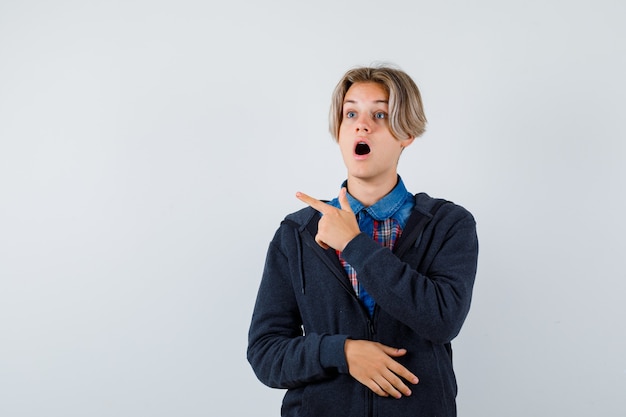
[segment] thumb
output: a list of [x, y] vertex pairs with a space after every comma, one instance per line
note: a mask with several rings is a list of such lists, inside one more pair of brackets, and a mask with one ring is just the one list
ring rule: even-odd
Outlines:
[[340, 205], [342, 210], [347, 211], [351, 213], [353, 213], [347, 197], [347, 189], [346, 187], [342, 187], [342, 188], [339, 195], [339, 199]]
[[399, 357], [404, 356], [407, 352], [407, 350], [402, 348], [395, 348], [387, 346], [385, 346], [384, 350], [386, 354], [387, 354], [392, 357]]

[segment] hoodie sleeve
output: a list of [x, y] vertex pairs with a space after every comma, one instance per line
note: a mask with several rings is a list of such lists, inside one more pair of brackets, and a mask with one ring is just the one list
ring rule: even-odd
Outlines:
[[301, 247], [297, 231], [291, 227], [283, 225], [277, 233], [269, 247], [249, 331], [248, 340], [247, 358], [259, 380], [270, 387], [279, 388], [295, 388], [313, 382], [331, 378], [340, 372], [347, 373], [344, 349], [344, 344], [347, 336], [311, 333], [304, 335], [296, 294], [301, 288], [302, 273], [300, 255]]
[[381, 246], [363, 233], [354, 238], [344, 249], [343, 256], [357, 271], [358, 279], [380, 307], [426, 339], [434, 343], [448, 343], [458, 334], [469, 311], [473, 286], [477, 268], [478, 244], [475, 221], [471, 214], [460, 206], [449, 204], [445, 211], [443, 207], [430, 222], [423, 234], [417, 249], [422, 254], [419, 269], [400, 259], [387, 248]]

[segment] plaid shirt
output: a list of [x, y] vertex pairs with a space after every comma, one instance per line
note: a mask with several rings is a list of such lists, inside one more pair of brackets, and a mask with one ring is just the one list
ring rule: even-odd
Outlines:
[[[400, 177], [398, 177], [398, 182], [392, 191], [372, 206], [366, 207], [348, 193], [349, 203], [357, 218], [360, 230], [370, 235], [376, 241], [383, 246], [393, 250], [395, 243], [400, 236], [412, 209], [414, 205], [413, 195], [407, 191]], [[336, 252], [348, 276], [356, 294], [372, 316], [374, 311], [375, 301], [359, 283], [357, 273], [342, 257], [341, 252]], [[336, 207], [341, 208], [337, 198], [328, 203]], [[347, 186], [346, 182], [341, 186]]]

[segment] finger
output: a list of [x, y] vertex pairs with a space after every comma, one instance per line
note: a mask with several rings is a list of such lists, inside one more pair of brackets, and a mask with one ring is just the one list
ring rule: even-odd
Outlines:
[[402, 348], [396, 348], [384, 345], [382, 345], [382, 348], [384, 352], [388, 355], [392, 357], [399, 357], [404, 356], [407, 352], [407, 350]]
[[321, 201], [309, 196], [306, 194], [301, 192], [297, 192], [296, 195], [297, 198], [305, 203], [323, 214], [324, 214], [328, 207], [332, 207], [327, 204]]
[[[403, 378], [410, 383], [417, 384], [419, 381], [418, 377], [411, 372], [406, 368], [394, 360], [393, 359], [388, 366], [391, 371], [395, 374]], [[407, 351], [406, 349], [393, 348], [382, 344], [384, 352], [391, 357], [400, 357], [406, 355]]]
[[[412, 384], [418, 384], [419, 380], [417, 376], [400, 364], [394, 361], [394, 363], [390, 364], [388, 368], [391, 371], [397, 376], [402, 378], [408, 382]], [[404, 395], [409, 395], [408, 393]], [[407, 387], [404, 384], [402, 385]]]
[[316, 236], [315, 240], [318, 244], [318, 245], [324, 249], [324, 250], [329, 249], [329, 246], [324, 242]]
[[339, 200], [342, 210], [344, 210], [352, 213], [353, 212], [349, 203], [349, 201], [347, 197], [347, 189], [346, 187], [342, 187], [342, 188], [339, 195]]
[[384, 397], [388, 397], [389, 395], [375, 380], [371, 379], [365, 384], [370, 390], [379, 396]]
[[401, 379], [391, 372], [385, 375], [381, 375], [377, 383], [386, 393], [393, 397], [397, 399], [401, 398], [403, 395], [410, 396], [412, 392], [402, 381]]

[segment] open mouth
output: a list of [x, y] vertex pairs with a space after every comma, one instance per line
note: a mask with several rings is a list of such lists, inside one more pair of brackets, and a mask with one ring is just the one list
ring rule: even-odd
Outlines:
[[370, 149], [369, 145], [363, 142], [358, 142], [355, 148], [355, 153], [358, 155], [366, 155], [370, 153]]

